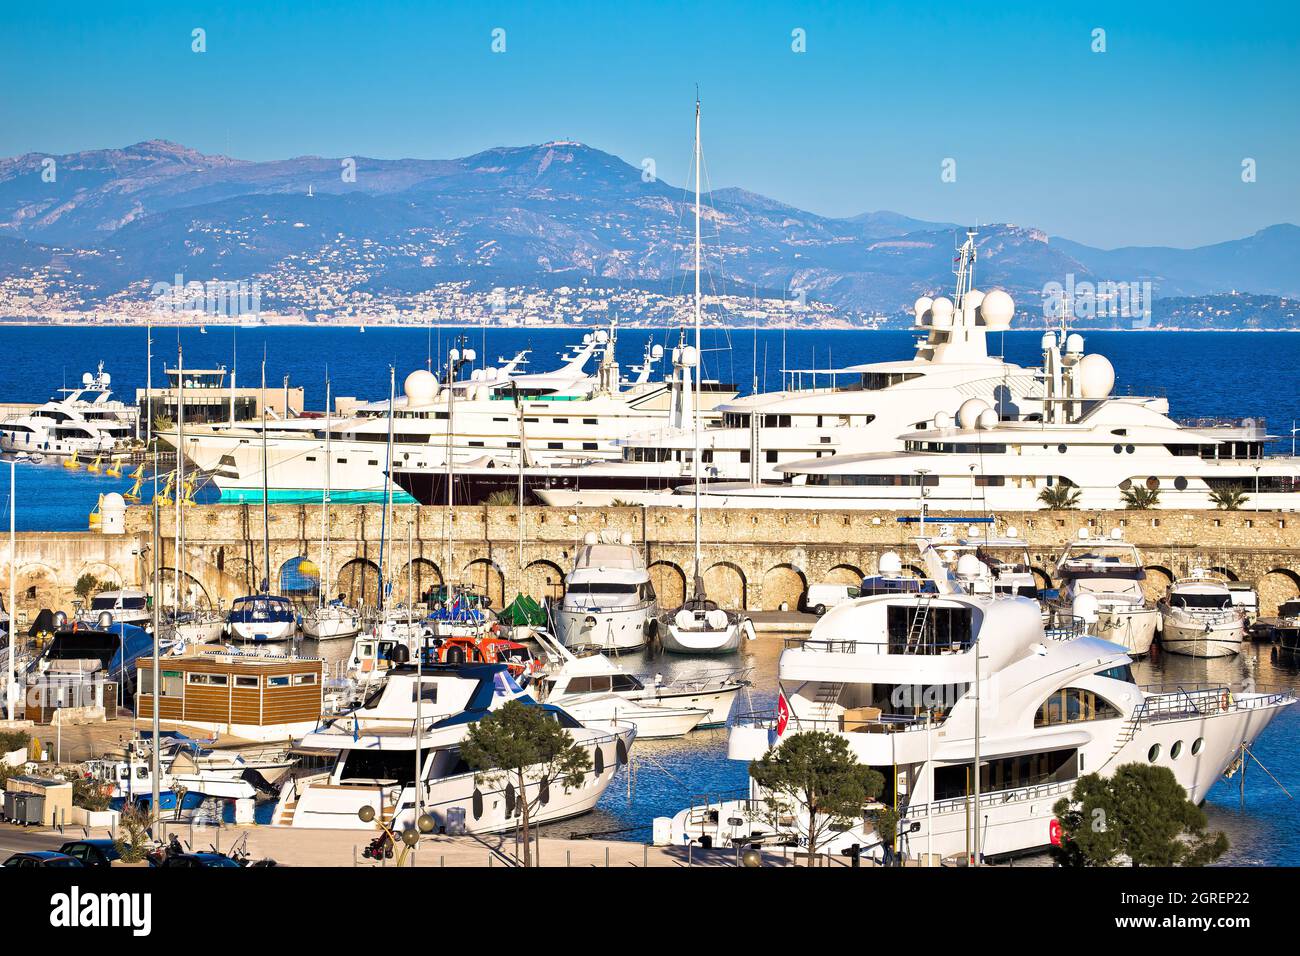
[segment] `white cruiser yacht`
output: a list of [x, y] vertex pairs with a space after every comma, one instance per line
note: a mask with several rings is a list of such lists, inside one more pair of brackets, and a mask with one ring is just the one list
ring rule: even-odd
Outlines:
[[[871, 595], [836, 607], [819, 620], [808, 640], [789, 642], [779, 662], [779, 697], [776, 712], [736, 719], [730, 734], [729, 757], [755, 760], [795, 733], [817, 730], [842, 736], [858, 760], [885, 775], [884, 800], [894, 803], [901, 817], [898, 851], [915, 860], [994, 860], [1048, 848], [1056, 833], [1053, 804], [1071, 794], [1078, 776], [1089, 773], [1110, 774], [1127, 763], [1166, 766], [1198, 804], [1223, 773], [1279, 712], [1297, 700], [1290, 692], [1237, 692], [1226, 686], [1140, 688], [1132, 681], [1129, 656], [1121, 647], [1091, 636], [1055, 638], [1045, 633], [1038, 604], [1024, 597], [966, 593], [959, 577], [936, 582], [942, 594]], [[749, 799], [699, 804], [679, 812], [667, 827], [675, 844], [707, 836], [715, 844], [763, 842], [799, 846], [806, 834], [807, 814], [800, 807], [782, 804], [752, 784]], [[818, 851], [838, 853], [856, 844], [875, 857], [884, 851], [867, 815], [844, 830], [826, 833]]]
[[982, 399], [971, 398], [935, 418], [930, 427], [902, 434], [904, 450], [807, 460], [782, 467], [787, 480], [780, 484], [707, 483], [701, 489], [708, 506], [850, 509], [898, 509], [915, 507], [921, 497], [931, 510], [1025, 511], [1041, 508], [1050, 494], [1071, 495], [1080, 509], [1123, 509], [1129, 496], [1154, 492], [1156, 508], [1201, 509], [1214, 507], [1213, 493], [1236, 489], [1247, 493], [1251, 507], [1291, 511], [1300, 505], [1300, 458], [1262, 455], [1267, 436], [1260, 420], [1174, 422], [1164, 399], [1113, 396], [1114, 370], [1104, 355], [1084, 353], [1083, 337], [1060, 329], [1043, 334], [1045, 396], [1043, 413], [1010, 421]]
[[[187, 792], [225, 799], [254, 798], [269, 787], [268, 775], [274, 777], [294, 764], [293, 757], [282, 747], [271, 746], [243, 752], [235, 750], [216, 750], [204, 746], [205, 742], [167, 731], [159, 740], [160, 791], [183, 789]], [[147, 733], [131, 743], [129, 756], [122, 758], [103, 758], [87, 762], [88, 771], [93, 777], [109, 786], [113, 797], [134, 797], [151, 795], [153, 787], [152, 766], [152, 735]]]
[[339, 601], [331, 601], [310, 609], [302, 614], [301, 630], [306, 637], [319, 641], [348, 638], [354, 637], [360, 629], [360, 613]]
[[1142, 586], [1146, 576], [1141, 556], [1133, 544], [1123, 541], [1116, 528], [1109, 540], [1089, 540], [1087, 529], [1080, 529], [1078, 540], [1068, 543], [1056, 566], [1061, 605], [1083, 620], [1090, 634], [1122, 646], [1132, 657], [1146, 656], [1154, 642], [1160, 623], [1160, 611], [1145, 596]]
[[[576, 458], [618, 455], [614, 440], [666, 421], [671, 408], [670, 383], [650, 381], [648, 368], [632, 383], [625, 383], [614, 355], [615, 330], [588, 333], [583, 345], [564, 367], [553, 372], [505, 375], [500, 369], [475, 369], [470, 379], [445, 383], [423, 368], [409, 374], [390, 412], [388, 400], [361, 407], [356, 416], [330, 425], [332, 502], [383, 500], [392, 473], [405, 475], [392, 492], [396, 501], [445, 502], [447, 450], [457, 465], [456, 490], [465, 503], [475, 503], [501, 486], [514, 489], [513, 476], [521, 465], [538, 465]], [[260, 431], [246, 426], [191, 426], [185, 432], [186, 456], [211, 476], [226, 501], [255, 501], [266, 491], [272, 500], [319, 501], [324, 483], [325, 437], [321, 419], [298, 419], [267, 429], [265, 483]], [[493, 463], [481, 487], [462, 466]], [[710, 405], [735, 396], [735, 389], [712, 383]], [[582, 369], [598, 348], [602, 359], [594, 375]], [[175, 433], [160, 433], [164, 441], [174, 442]], [[390, 424], [393, 452], [389, 461]]]
[[1228, 657], [1239, 653], [1245, 632], [1245, 612], [1233, 602], [1232, 594], [1224, 577], [1198, 567], [1190, 576], [1174, 581], [1159, 606], [1161, 617], [1161, 647], [1171, 653], [1201, 658]]
[[124, 623], [146, 628], [152, 624], [152, 616], [149, 606], [149, 596], [141, 589], [122, 589], [101, 592], [92, 596], [89, 605], [78, 612], [75, 617], [79, 624], [105, 630], [114, 623]]
[[[700, 728], [725, 726], [737, 694], [750, 683], [743, 672], [735, 671], [700, 673], [666, 682], [657, 674], [649, 685], [593, 648], [575, 654], [543, 631], [533, 631], [534, 637], [546, 651], [549, 660], [537, 683], [548, 702], [557, 703], [571, 710], [570, 702], [588, 695], [612, 695], [629, 704], [705, 711], [705, 715], [691, 726]], [[638, 736], [642, 738], [653, 736], [644, 725], [630, 715], [626, 718], [638, 724]]]
[[[273, 819], [273, 825], [312, 828], [373, 830], [375, 825], [361, 822], [357, 812], [370, 805], [378, 819], [399, 831], [414, 826], [420, 813], [432, 816], [437, 832], [462, 825], [471, 833], [493, 833], [516, 826], [522, 796], [535, 803], [529, 818], [539, 824], [581, 815], [594, 807], [627, 757], [637, 732], [630, 724], [616, 723], [602, 729], [589, 729], [559, 706], [538, 703], [515, 683], [504, 664], [430, 664], [421, 671], [408, 663], [392, 669], [384, 686], [353, 712], [335, 718], [300, 741], [301, 748], [336, 753], [334, 766], [326, 772], [292, 778], [283, 786]], [[591, 755], [591, 767], [580, 784], [566, 778], [542, 781], [539, 768], [529, 772], [527, 794], [517, 795], [513, 781], [485, 779], [466, 764], [459, 749], [470, 725], [512, 700], [543, 708]], [[415, 764], [419, 757], [418, 786]]]
[[61, 456], [107, 453], [127, 444], [135, 434], [137, 409], [111, 397], [111, 376], [104, 372], [102, 361], [95, 373], [84, 373], [80, 388], [60, 388], [58, 396], [28, 412], [0, 422], [0, 452]]
[[[702, 482], [744, 482], [757, 485], [782, 482], [787, 464], [808, 459], [832, 461], [844, 456], [903, 449], [902, 433], [926, 427], [970, 398], [979, 399], [1008, 419], [1041, 412], [1042, 386], [1034, 371], [989, 355], [987, 336], [1010, 327], [1015, 308], [1011, 297], [999, 289], [987, 294], [973, 287], [977, 250], [974, 232], [969, 232], [958, 256], [954, 299], [922, 297], [915, 304], [916, 328], [924, 333], [909, 360], [878, 362], [837, 369], [820, 369], [807, 372], [814, 386], [735, 398], [717, 405], [721, 420], [703, 429], [700, 438]], [[526, 478], [536, 497], [550, 506], [607, 506], [615, 500], [640, 503], [686, 505], [670, 492], [693, 483], [694, 440], [688, 403], [683, 405], [666, 427], [620, 440], [621, 458], [534, 468]], [[818, 380], [829, 381], [830, 387], [817, 387]], [[680, 394], [689, 395], [689, 380]]]
[[574, 567], [566, 577], [564, 595], [553, 611], [555, 633], [561, 644], [568, 647], [593, 646], [603, 650], [619, 652], [642, 648], [652, 636], [658, 609], [654, 588], [640, 550], [632, 546], [631, 534], [623, 534], [620, 539], [589, 531], [575, 558]]

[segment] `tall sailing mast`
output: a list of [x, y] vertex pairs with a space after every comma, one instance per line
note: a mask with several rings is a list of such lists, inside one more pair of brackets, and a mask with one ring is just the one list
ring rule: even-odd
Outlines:
[[701, 221], [700, 217], [701, 173], [700, 105], [697, 94], [695, 114], [694, 160], [695, 166], [694, 237], [694, 322], [696, 359], [693, 386], [693, 454], [692, 463], [694, 494], [694, 587], [697, 597], [703, 597], [701, 541], [700, 460], [701, 455], [699, 406], [701, 397], [700, 384], [702, 369], [701, 328]]
[[183, 523], [184, 475], [184, 380], [183, 349], [178, 341], [177, 399], [177, 418], [178, 436], [176, 458], [176, 488], [175, 501], [176, 513], [174, 533], [175, 565], [173, 605], [174, 613], [178, 620], [181, 607], [182, 550], [184, 537]]
[[318, 605], [323, 606], [327, 603], [325, 584], [330, 581], [330, 551], [328, 529], [328, 515], [331, 493], [331, 436], [332, 424], [331, 401], [331, 385], [327, 370], [325, 401], [326, 405], [326, 422], [325, 455], [326, 461], [325, 478], [322, 496], [321, 519], [321, 564], [318, 573]]
[[265, 572], [263, 593], [271, 594], [271, 570], [269, 540], [269, 489], [267, 443], [266, 386], [266, 354], [264, 345], [264, 355], [261, 366], [261, 447], [263, 490], [263, 527]]

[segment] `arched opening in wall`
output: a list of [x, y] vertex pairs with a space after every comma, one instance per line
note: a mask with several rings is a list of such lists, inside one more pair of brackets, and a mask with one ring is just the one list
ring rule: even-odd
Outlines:
[[[35, 620], [35, 611], [46, 607], [57, 611], [64, 603], [63, 589], [59, 586], [57, 572], [49, 566], [34, 563], [19, 566], [16, 584], [19, 603], [25, 603], [34, 609], [28, 620]], [[5, 600], [8, 601], [8, 588], [5, 592]], [[8, 609], [12, 614], [14, 609]]]
[[[179, 578], [179, 602], [177, 598], [178, 581], [176, 568], [164, 567], [159, 569], [158, 590], [163, 608], [170, 608], [178, 605], [184, 608], [197, 608], [204, 609], [212, 606], [211, 598], [199, 579], [187, 572], [181, 572]], [[153, 580], [151, 573], [146, 588], [152, 589]]]
[[1210, 568], [1212, 572], [1222, 575], [1228, 580], [1234, 582], [1239, 580], [1237, 575], [1226, 567], [1221, 565], [1217, 565]]
[[320, 591], [320, 568], [315, 562], [304, 556], [295, 556], [284, 563], [279, 570], [278, 579], [278, 592], [292, 600], [316, 599]]
[[1148, 601], [1158, 601], [1166, 596], [1169, 586], [1173, 582], [1174, 576], [1171, 570], [1163, 566], [1149, 565], [1144, 568], [1146, 576], [1142, 583], [1142, 588], [1144, 595]]
[[343, 594], [345, 603], [353, 607], [358, 607], [364, 604], [368, 606], [377, 606], [380, 598], [380, 579], [378, 566], [372, 561], [362, 558], [356, 558], [347, 562], [340, 568], [337, 579], [337, 592]]
[[465, 565], [463, 575], [465, 583], [487, 597], [490, 607], [498, 609], [504, 607], [504, 576], [500, 569], [489, 559], [477, 559]]
[[781, 564], [767, 570], [764, 575], [761, 587], [761, 596], [762, 610], [779, 610], [784, 603], [790, 611], [801, 609], [807, 583], [803, 573], [789, 564]]
[[848, 564], [840, 564], [830, 568], [825, 577], [825, 583], [859, 586], [865, 576], [859, 568]]
[[747, 582], [743, 572], [738, 566], [729, 562], [720, 562], [706, 569], [704, 576], [704, 583], [707, 596], [724, 608], [738, 610], [747, 609]]
[[668, 609], [680, 607], [686, 600], [686, 576], [680, 567], [669, 561], [656, 561], [649, 566], [650, 578], [656, 592], [660, 607]]
[[913, 564], [902, 564], [902, 572], [906, 575], [916, 578], [926, 578], [927, 574], [922, 568]]
[[540, 602], [547, 599], [558, 601], [564, 596], [564, 572], [554, 563], [542, 560], [531, 562], [525, 569], [522, 592]]
[[440, 590], [443, 584], [443, 578], [439, 567], [431, 560], [424, 558], [415, 558], [400, 569], [398, 578], [394, 583], [394, 592], [397, 601], [405, 604], [418, 603], [432, 603], [432, 599], [440, 598]]
[[237, 583], [244, 594], [253, 590], [252, 571], [247, 561], [240, 557], [229, 557], [224, 562], [223, 572], [228, 579]]
[[1053, 588], [1054, 586], [1051, 576], [1047, 571], [1040, 568], [1031, 566], [1030, 570], [1034, 577], [1039, 590], [1045, 590]]
[[1277, 614], [1281, 604], [1289, 600], [1300, 597], [1300, 574], [1289, 569], [1276, 568], [1261, 577], [1258, 584], [1259, 607], [1261, 616], [1273, 616]]
[[119, 571], [111, 566], [101, 562], [91, 562], [81, 568], [77, 578], [78, 582], [88, 576], [94, 579], [97, 590], [112, 589], [120, 589], [124, 581]]

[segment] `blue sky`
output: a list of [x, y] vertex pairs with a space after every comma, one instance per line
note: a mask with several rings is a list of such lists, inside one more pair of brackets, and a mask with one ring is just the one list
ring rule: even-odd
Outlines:
[[[920, 218], [968, 223], [1011, 221], [1097, 245], [1158, 244], [1189, 246], [1236, 238], [1278, 221], [1300, 221], [1300, 4], [1156, 4], [952, 3], [409, 3], [324, 1], [311, 4], [65, 3], [8, 5], [0, 22], [0, 154], [55, 153], [163, 138], [252, 160], [307, 154], [452, 157], [491, 147], [575, 138], [635, 162], [654, 157], [661, 178], [681, 183], [689, 163], [691, 107], [696, 82], [704, 99], [706, 164], [714, 186], [738, 185], [829, 216], [888, 208]], [[207, 53], [190, 52], [194, 27], [206, 29]], [[493, 28], [505, 29], [506, 53], [491, 52]], [[1091, 52], [1093, 28], [1105, 29], [1106, 53]], [[1257, 182], [1241, 182], [1244, 158], [1256, 160]], [[791, 31], [806, 30], [806, 53], [793, 53]], [[941, 182], [941, 163], [956, 160], [956, 182]]]

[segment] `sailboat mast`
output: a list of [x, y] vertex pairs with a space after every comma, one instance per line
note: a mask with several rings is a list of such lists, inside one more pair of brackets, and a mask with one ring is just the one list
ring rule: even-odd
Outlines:
[[387, 526], [392, 508], [392, 484], [391, 473], [393, 465], [393, 451], [395, 408], [395, 366], [390, 366], [390, 397], [388, 405], [388, 425], [385, 478], [385, 495], [384, 512], [381, 522], [379, 593], [379, 605], [381, 610], [387, 607], [387, 596], [385, 584], [385, 572], [391, 570], [391, 562], [385, 562], [385, 547], [387, 540]]
[[264, 346], [264, 355], [261, 365], [261, 390], [260, 394], [261, 416], [261, 437], [263, 493], [263, 515], [265, 583], [264, 593], [271, 593], [269, 538], [269, 489], [267, 443], [266, 384], [266, 355]]
[[325, 478], [322, 496], [321, 521], [321, 568], [318, 579], [318, 604], [323, 606], [326, 602], [325, 584], [330, 581], [328, 526], [328, 517], [331, 489], [330, 485], [331, 463], [331, 432], [332, 428], [331, 413], [331, 384], [327, 373], [325, 398], [326, 408], [326, 426], [325, 449], [326, 461]]
[[174, 610], [179, 613], [181, 602], [181, 549], [183, 545], [183, 509], [182, 505], [184, 493], [184, 382], [183, 347], [178, 343], [177, 398], [177, 419], [178, 435], [176, 459], [177, 488], [175, 498], [176, 513], [174, 546], [175, 550], [175, 582], [173, 600]]
[[694, 247], [694, 321], [696, 360], [694, 384], [693, 433], [694, 442], [693, 453], [694, 519], [694, 574], [697, 591], [701, 572], [701, 533], [700, 466], [701, 449], [700, 440], [700, 418], [699, 409], [701, 397], [700, 390], [702, 367], [701, 332], [701, 222], [700, 218], [701, 172], [700, 105], [697, 95], [695, 114], [694, 158], [695, 162]]

